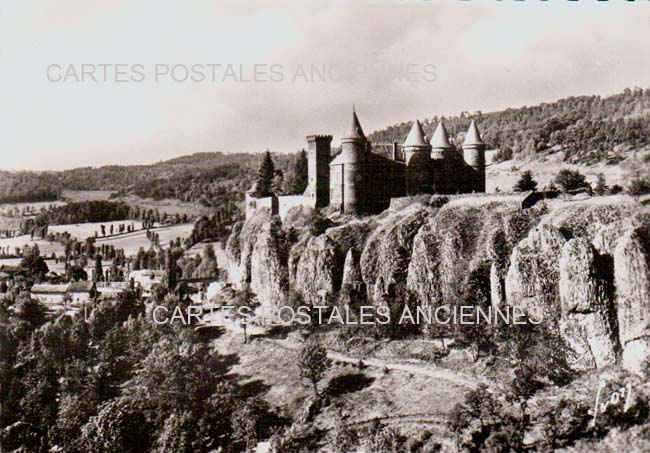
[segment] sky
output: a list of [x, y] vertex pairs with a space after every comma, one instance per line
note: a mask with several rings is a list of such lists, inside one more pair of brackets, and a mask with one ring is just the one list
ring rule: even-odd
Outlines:
[[293, 152], [306, 145], [305, 136], [317, 133], [334, 135], [335, 145], [347, 130], [353, 103], [366, 134], [397, 122], [480, 110], [484, 112], [554, 101], [569, 96], [590, 94], [609, 95], [630, 87], [650, 87], [650, 53], [646, 47], [650, 29], [650, 1], [524, 0], [269, 1], [65, 0], [1, 0], [0, 5], [0, 169], [57, 170], [82, 166], [151, 163], [199, 151], [254, 152], [264, 151]]

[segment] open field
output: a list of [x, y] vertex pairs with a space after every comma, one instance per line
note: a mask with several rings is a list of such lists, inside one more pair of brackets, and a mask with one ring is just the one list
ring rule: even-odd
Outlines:
[[[141, 230], [141, 221], [116, 221], [113, 222], [58, 225], [49, 227], [50, 232], [68, 232], [74, 237], [81, 241], [93, 236], [96, 230], [99, 234], [95, 245], [108, 244], [113, 245], [117, 248], [125, 248], [125, 255], [135, 254], [140, 247], [148, 248], [150, 243], [146, 236], [146, 230]], [[30, 235], [22, 235], [11, 238], [0, 238], [0, 247], [8, 246], [12, 252], [17, 247], [21, 248], [27, 245], [32, 246], [37, 243], [42, 255], [48, 256], [54, 253], [61, 256], [64, 252], [64, 246], [57, 242], [52, 242], [42, 239], [31, 239]], [[160, 245], [164, 247], [168, 245], [169, 241], [179, 237], [183, 239], [190, 234], [193, 228], [193, 223], [182, 224], [158, 227], [152, 230], [160, 235]], [[137, 230], [130, 233], [125, 233], [102, 238], [100, 225], [106, 225], [107, 234], [111, 224], [118, 225], [122, 223], [127, 224], [134, 223]]]
[[61, 195], [63, 199], [70, 202], [98, 200], [108, 200], [112, 191], [102, 190], [64, 190]]
[[[99, 237], [95, 243], [98, 247], [104, 244], [109, 244], [119, 248], [123, 248], [127, 256], [138, 253], [137, 252], [141, 246], [148, 250], [150, 243], [146, 236], [146, 230], [138, 230], [133, 232], [105, 238]], [[178, 236], [182, 240], [190, 234], [193, 228], [193, 223], [182, 224], [159, 227], [151, 230], [160, 235], [160, 245], [165, 248], [171, 240], [175, 240]]]
[[5, 247], [9, 246], [10, 251], [13, 253], [15, 248], [19, 248], [22, 249], [25, 245], [29, 245], [31, 247], [36, 244], [40, 250], [42, 256], [50, 256], [53, 252], [57, 255], [62, 255], [64, 252], [64, 246], [57, 242], [52, 242], [42, 239], [31, 239], [30, 235], [22, 235], [11, 238], [0, 238], [0, 247]]
[[122, 221], [103, 222], [57, 225], [52, 225], [48, 227], [48, 231], [53, 233], [58, 232], [68, 232], [74, 237], [82, 241], [89, 237], [93, 237], [97, 231], [98, 237], [101, 237], [101, 225], [105, 226], [107, 235], [110, 235], [110, 226], [113, 225], [115, 233], [117, 232], [120, 224], [129, 225], [133, 225], [135, 230], [139, 230], [142, 226], [142, 222], [129, 220], [120, 220]]
[[[190, 202], [185, 202], [175, 199], [169, 199], [155, 200], [151, 198], [142, 198], [132, 195], [124, 197], [114, 198], [113, 201], [123, 201], [129, 205], [143, 209], [158, 209], [161, 214], [166, 213], [169, 215], [186, 215], [194, 217], [212, 213], [213, 209], [205, 207], [198, 203]], [[102, 200], [108, 200], [112, 191], [81, 191], [65, 190], [62, 195], [63, 198], [69, 201]]]

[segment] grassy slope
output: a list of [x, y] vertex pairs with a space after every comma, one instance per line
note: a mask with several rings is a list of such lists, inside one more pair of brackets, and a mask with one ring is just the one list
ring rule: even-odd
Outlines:
[[497, 186], [502, 192], [510, 192], [522, 172], [530, 170], [538, 183], [538, 187], [542, 188], [550, 183], [560, 169], [565, 168], [577, 170], [586, 175], [589, 182], [594, 186], [598, 174], [602, 173], [605, 177], [607, 185], [611, 186], [615, 184], [625, 187], [629, 184], [629, 179], [638, 172], [640, 176], [648, 173], [649, 166], [644, 160], [649, 153], [639, 153], [636, 158], [632, 155], [617, 165], [608, 165], [601, 163], [596, 165], [570, 164], [563, 162], [563, 153], [555, 153], [528, 159], [524, 158], [510, 160], [496, 164], [490, 164], [486, 171], [486, 185], [487, 192], [494, 192]]
[[[322, 429], [330, 429], [341, 416], [350, 424], [379, 417], [420, 414], [441, 414], [437, 417], [424, 417], [433, 420], [442, 420], [455, 404], [462, 400], [468, 388], [450, 377], [441, 377], [448, 371], [428, 364], [427, 369], [437, 370], [439, 374], [419, 372], [416, 365], [410, 370], [392, 368], [392, 362], [366, 358], [365, 367], [361, 370], [355, 365], [357, 358], [346, 355], [350, 360], [344, 361], [341, 354], [335, 354], [334, 366], [319, 385], [322, 392], [332, 380], [343, 375], [362, 374], [369, 380], [364, 388], [332, 397], [329, 403], [315, 419], [314, 425]], [[229, 332], [214, 341], [214, 345], [221, 353], [238, 354], [239, 362], [232, 371], [246, 377], [270, 404], [293, 416], [301, 413], [312, 391], [305, 381], [300, 378], [297, 361], [301, 343], [290, 339], [257, 338], [244, 345], [242, 334]], [[439, 433], [440, 425], [411, 420], [400, 425], [403, 430], [429, 429]], [[386, 365], [376, 366], [378, 362]]]

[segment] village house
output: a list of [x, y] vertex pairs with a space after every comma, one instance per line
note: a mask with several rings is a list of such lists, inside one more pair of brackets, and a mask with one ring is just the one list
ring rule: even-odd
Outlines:
[[45, 304], [64, 304], [70, 284], [66, 283], [67, 284], [36, 284], [31, 287], [31, 296], [36, 299]]
[[166, 276], [166, 271], [162, 270], [156, 270], [144, 269], [142, 270], [137, 270], [130, 272], [128, 280], [132, 283], [135, 288], [140, 288], [145, 296], [150, 295], [152, 287], [157, 284], [162, 284], [163, 280]]
[[129, 289], [129, 282], [97, 282], [96, 287], [96, 292], [97, 300], [106, 300], [115, 299], [124, 293]]
[[71, 282], [68, 287], [69, 298], [73, 304], [80, 304], [88, 302], [93, 300], [95, 296], [95, 286], [94, 282], [88, 281], [79, 281], [75, 282]]

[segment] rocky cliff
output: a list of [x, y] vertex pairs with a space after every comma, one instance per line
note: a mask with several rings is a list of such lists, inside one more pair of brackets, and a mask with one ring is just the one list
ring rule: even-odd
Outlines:
[[448, 303], [472, 303], [500, 307], [507, 305], [541, 311], [549, 328], [557, 329], [574, 352], [573, 363], [578, 368], [599, 368], [621, 360], [629, 369], [638, 369], [650, 350], [650, 210], [627, 196], [596, 198], [582, 201], [552, 200], [524, 210], [516, 200], [503, 197], [466, 197], [449, 200], [434, 197], [428, 202], [401, 203], [379, 215], [357, 219], [331, 216], [332, 226], [321, 232], [310, 227], [311, 211], [292, 212], [283, 223], [263, 209], [243, 224], [235, 227], [226, 247], [229, 277], [236, 285], [249, 284], [264, 303], [281, 305], [291, 291], [298, 293], [309, 303], [337, 303], [340, 299], [348, 302], [351, 288], [371, 302], [388, 293], [409, 299], [416, 304], [437, 306]]

